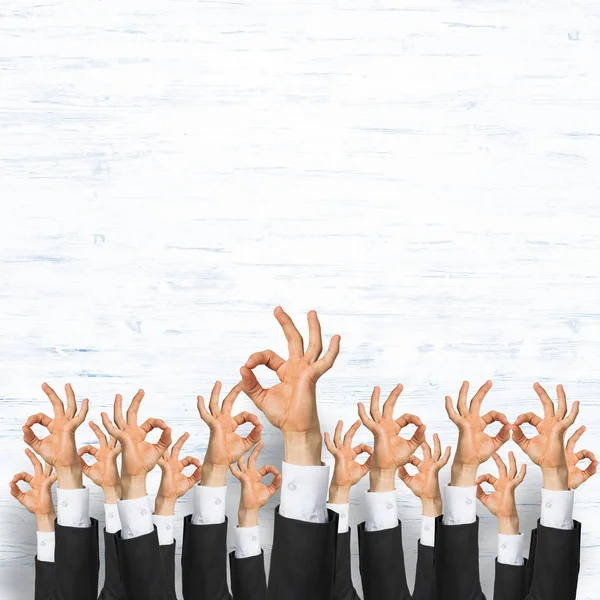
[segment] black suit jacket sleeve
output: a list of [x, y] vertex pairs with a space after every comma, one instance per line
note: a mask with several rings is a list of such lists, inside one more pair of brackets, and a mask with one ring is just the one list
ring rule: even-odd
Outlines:
[[527, 578], [528, 561], [526, 559], [524, 564], [520, 566], [503, 564], [496, 559], [495, 566], [494, 595], [494, 600], [525, 600], [528, 591]]
[[169, 545], [160, 545], [159, 547], [166, 578], [173, 597], [176, 597], [175, 574], [175, 565], [176, 541]]
[[34, 596], [35, 600], [48, 600], [51, 596], [54, 585], [54, 562], [39, 561], [36, 555], [35, 562], [35, 592]]
[[352, 582], [350, 549], [351, 539], [351, 530], [349, 529], [344, 533], [338, 533], [337, 538], [336, 559], [336, 563], [333, 600], [361, 600], [356, 591]]
[[332, 600], [335, 579], [338, 514], [328, 509], [328, 519], [326, 523], [314, 523], [281, 517], [278, 506], [275, 510], [274, 533], [267, 596], [269, 600]]
[[121, 537], [121, 532], [116, 533], [116, 545], [120, 576], [128, 600], [174, 600], [175, 596], [172, 592], [163, 564], [156, 527], [151, 533], [141, 536], [126, 540]]
[[411, 596], [407, 585], [403, 551], [401, 522], [395, 528], [378, 531], [366, 532], [365, 523], [361, 523], [358, 527], [360, 570], [363, 592], [365, 600], [410, 600]]
[[434, 557], [435, 553], [434, 547], [422, 545], [419, 540], [415, 584], [413, 595], [413, 600], [437, 600], [435, 577]]
[[545, 527], [538, 522], [538, 527], [532, 534], [530, 553], [530, 561], [532, 565], [530, 571], [531, 586], [527, 600], [575, 600], [580, 564], [580, 551], [581, 523], [574, 521], [574, 530], [564, 530]]
[[230, 600], [231, 596], [227, 584], [227, 519], [221, 524], [193, 525], [191, 521], [192, 514], [184, 517], [184, 529], [182, 559], [183, 600]]
[[435, 553], [434, 557], [437, 600], [485, 600], [480, 584], [479, 563], [478, 532], [479, 518], [475, 523], [463, 525], [444, 525], [441, 517], [437, 517], [436, 522], [435, 545]]
[[264, 560], [264, 554], [262, 550], [260, 555], [244, 558], [235, 558], [235, 552], [231, 552], [229, 556], [230, 561], [231, 581], [233, 600], [266, 600], [267, 594], [267, 589]]
[[104, 532], [105, 550], [105, 581], [98, 600], [128, 600], [121, 581], [119, 570], [119, 566], [117, 554], [117, 542], [115, 533], [108, 533], [105, 528]]

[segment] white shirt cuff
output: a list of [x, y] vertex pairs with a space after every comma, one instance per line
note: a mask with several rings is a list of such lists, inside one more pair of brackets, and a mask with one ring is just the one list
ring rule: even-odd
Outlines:
[[445, 493], [443, 523], [445, 525], [458, 525], [474, 523], [476, 520], [476, 486], [470, 487], [448, 486], [445, 487]]
[[421, 545], [431, 547], [435, 547], [435, 517], [427, 516], [422, 515], [421, 520], [421, 532], [420, 541]]
[[329, 503], [325, 506], [329, 509], [336, 512], [339, 516], [338, 527], [338, 532], [339, 534], [348, 532], [349, 522], [349, 504], [331, 504]]
[[217, 524], [225, 522], [226, 496], [227, 486], [217, 487], [199, 486], [195, 486], [194, 501], [194, 505], [192, 517], [192, 524], [196, 525]]
[[523, 554], [524, 542], [524, 537], [522, 534], [516, 535], [512, 535], [498, 534], [498, 562], [502, 564], [520, 566], [524, 564]]
[[327, 511], [326, 507], [329, 479], [329, 466], [301, 466], [289, 464], [284, 461], [282, 465], [282, 480], [280, 514], [284, 517], [303, 521], [321, 523], [327, 522]]
[[57, 521], [59, 525], [68, 527], [83, 528], [91, 527], [89, 512], [89, 489], [85, 488], [80, 489], [68, 490], [57, 488]]
[[152, 513], [148, 495], [141, 498], [132, 500], [118, 500], [117, 505], [120, 519], [122, 526], [121, 533], [122, 539], [130, 539], [148, 534], [153, 531]]
[[174, 534], [173, 532], [175, 515], [153, 515], [152, 520], [157, 529], [159, 545], [171, 545], [174, 540]]
[[570, 530], [574, 529], [573, 520], [574, 490], [560, 491], [555, 491], [542, 489], [541, 524], [546, 527], [566, 530]]
[[235, 527], [235, 558], [240, 559], [259, 555], [261, 554], [260, 535], [260, 530], [258, 525], [253, 527]]
[[55, 537], [55, 532], [43, 532], [37, 531], [37, 557], [38, 561], [54, 563]]
[[121, 530], [121, 524], [119, 516], [118, 509], [116, 504], [104, 504], [105, 520], [106, 532], [110, 534], [114, 534]]
[[365, 496], [366, 516], [365, 530], [369, 532], [395, 528], [398, 524], [398, 515], [396, 499], [396, 490], [386, 492], [366, 492]]

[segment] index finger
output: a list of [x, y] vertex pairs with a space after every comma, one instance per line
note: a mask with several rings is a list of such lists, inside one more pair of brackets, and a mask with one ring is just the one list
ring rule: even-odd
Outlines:
[[585, 426], [581, 426], [569, 439], [567, 442], [566, 447], [567, 452], [572, 453], [574, 452], [576, 444], [579, 439], [583, 434], [587, 428]]
[[43, 469], [41, 463], [38, 459], [36, 455], [29, 449], [25, 449], [25, 452], [29, 459], [32, 464], [34, 471], [35, 475], [42, 475]]

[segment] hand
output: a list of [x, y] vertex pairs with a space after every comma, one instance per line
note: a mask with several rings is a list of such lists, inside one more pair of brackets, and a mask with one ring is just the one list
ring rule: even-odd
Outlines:
[[[43, 413], [39, 413], [28, 418], [22, 429], [24, 433], [24, 441], [28, 445], [43, 458], [45, 462], [55, 467], [59, 480], [59, 487], [63, 489], [77, 489], [82, 487], [81, 469], [75, 441], [75, 431], [83, 422], [86, 418], [89, 406], [88, 399], [83, 399], [78, 413], [74, 392], [70, 384], [65, 385], [67, 400], [67, 407], [66, 411], [63, 403], [52, 388], [44, 382], [42, 389], [48, 397], [53, 407], [54, 415], [52, 419]], [[39, 439], [30, 427], [35, 424], [39, 424], [47, 428], [50, 434], [43, 439]]]
[[[239, 527], [249, 527], [258, 525], [258, 512], [281, 486], [282, 476], [274, 466], [266, 465], [257, 470], [256, 462], [264, 444], [260, 441], [250, 455], [247, 464], [244, 456], [240, 457], [237, 468], [232, 464], [230, 468], [233, 474], [241, 483], [241, 492], [238, 519]], [[274, 476], [269, 485], [263, 484], [260, 480], [270, 473]]]
[[433, 434], [434, 450], [432, 455], [431, 446], [425, 441], [422, 446], [423, 456], [422, 460], [413, 455], [409, 458], [409, 463], [417, 467], [418, 472], [411, 476], [403, 465], [398, 468], [398, 476], [412, 492], [416, 496], [421, 499], [423, 507], [423, 515], [436, 517], [442, 514], [442, 501], [438, 478], [439, 472], [447, 463], [450, 457], [451, 449], [449, 445], [442, 456], [439, 435]]
[[[200, 482], [202, 477], [202, 465], [198, 459], [188, 456], [179, 461], [179, 455], [182, 447], [189, 437], [189, 433], [185, 432], [177, 441], [173, 446], [170, 455], [168, 449], [158, 461], [162, 474], [159, 488], [157, 493], [155, 514], [166, 514], [170, 515], [174, 514], [174, 508], [176, 500], [186, 494], [192, 487]], [[192, 464], [197, 468], [190, 476], [186, 476], [183, 472], [184, 469]]]
[[[221, 408], [219, 408], [219, 397], [221, 389], [221, 382], [217, 381], [211, 393], [209, 405], [209, 410], [207, 410], [202, 396], [198, 396], [198, 408], [201, 418], [210, 427], [210, 436], [204, 464], [204, 476], [201, 484], [213, 487], [224, 486], [227, 470], [231, 464], [237, 461], [246, 452], [261, 439], [262, 426], [255, 415], [247, 412], [243, 412], [233, 417], [231, 415], [233, 404], [241, 390], [241, 384], [237, 384], [224, 399]], [[244, 438], [235, 432], [240, 425], [248, 422], [254, 425], [249, 435]]]
[[[474, 486], [478, 466], [489, 459], [501, 446], [509, 440], [511, 427], [505, 415], [494, 410], [480, 417], [481, 405], [487, 393], [492, 388], [492, 382], [488, 381], [481, 387], [472, 399], [469, 407], [467, 407], [467, 397], [469, 384], [466, 380], [462, 385], [459, 394], [457, 405], [458, 411], [454, 408], [452, 398], [446, 395], [446, 410], [450, 419], [456, 424], [459, 430], [458, 443], [452, 467], [451, 486], [468, 487]], [[503, 426], [494, 438], [484, 432], [485, 428], [493, 422], [500, 422]]]
[[[122, 450], [121, 481], [123, 500], [140, 498], [146, 495], [146, 476], [156, 465], [159, 459], [168, 448], [171, 443], [171, 429], [160, 419], [148, 419], [141, 425], [137, 426], [138, 411], [145, 392], [140, 389], [133, 399], [127, 411], [125, 420], [123, 416], [122, 403], [122, 395], [116, 394], [114, 405], [114, 425], [105, 412], [101, 413], [102, 421], [108, 433], [120, 443]], [[161, 429], [162, 433], [157, 443], [153, 444], [145, 441], [146, 436], [156, 428]]]
[[[488, 473], [477, 478], [477, 497], [491, 513], [497, 517], [499, 524], [499, 530], [500, 534], [515, 535], [519, 534], [519, 519], [516, 507], [515, 496], [515, 490], [522, 482], [526, 474], [526, 464], [522, 465], [518, 475], [516, 460], [513, 452], [509, 452], [510, 467], [507, 473], [506, 465], [496, 452], [492, 456], [498, 468], [499, 479]], [[493, 485], [494, 491], [489, 495], [480, 487], [483, 482]]]
[[[537, 381], [533, 386], [543, 405], [544, 419], [531, 412], [520, 415], [513, 424], [513, 440], [543, 472], [543, 488], [551, 490], [568, 490], [568, 470], [566, 461], [564, 437], [566, 430], [575, 422], [579, 409], [579, 402], [575, 401], [568, 415], [566, 396], [562, 385], [557, 385], [558, 407], [555, 413], [554, 404], [543, 387]], [[521, 428], [523, 423], [529, 423], [537, 429], [538, 435], [530, 439], [526, 437]]]
[[[305, 353], [303, 339], [292, 321], [280, 306], [274, 312], [276, 318], [282, 328], [288, 343], [289, 355], [287, 361], [270, 350], [254, 353], [240, 370], [244, 392], [266, 416], [270, 423], [283, 432], [285, 445], [285, 460], [294, 464], [321, 465], [321, 437], [316, 398], [316, 384], [318, 379], [332, 367], [339, 352], [340, 335], [332, 336], [328, 351], [321, 357], [323, 347], [320, 324], [316, 312], [311, 310], [308, 314], [309, 343]], [[267, 390], [261, 386], [252, 370], [261, 364], [276, 372], [280, 382]]]
[[[568, 441], [566, 445], [566, 460], [568, 471], [568, 488], [574, 490], [591, 477], [596, 474], [598, 463], [595, 456], [591, 451], [583, 450], [575, 453], [575, 446], [577, 441], [585, 431], [587, 427], [583, 426], [578, 429]], [[579, 462], [587, 458], [591, 461], [585, 469], [581, 469], [577, 466]]]
[[[38, 525], [38, 531], [54, 531], [54, 523], [56, 515], [51, 493], [51, 487], [57, 479], [57, 475], [50, 464], [46, 464], [44, 468], [31, 450], [26, 448], [25, 452], [33, 466], [34, 474], [33, 478], [28, 472], [22, 472], [14, 476], [10, 483], [11, 495], [17, 499], [28, 511], [35, 515]], [[17, 483], [24, 480], [32, 488], [26, 492], [21, 491]]]
[[[103, 489], [106, 504], [115, 504], [121, 495], [120, 482], [120, 478], [117, 465], [117, 457], [121, 452], [121, 446], [117, 444], [116, 438], [112, 436], [107, 440], [106, 436], [98, 426], [94, 423], [90, 421], [89, 426], [94, 431], [99, 443], [99, 449], [89, 444], [79, 449], [80, 462], [83, 473], [95, 484]], [[83, 457], [87, 453], [95, 458], [96, 462], [90, 465], [86, 463]]]
[[[379, 404], [380, 398], [380, 388], [376, 386], [373, 391], [371, 398], [370, 411], [371, 418], [368, 417], [363, 403], [358, 403], [358, 413], [362, 423], [374, 434], [374, 450], [370, 480], [370, 492], [389, 491], [396, 489], [394, 485], [396, 470], [409, 461], [410, 457], [425, 440], [425, 427], [418, 416], [405, 414], [397, 419], [393, 420], [393, 411], [397, 400], [403, 389], [402, 385], [398, 384], [391, 393], [383, 406], [383, 412], [380, 412]], [[401, 429], [411, 424], [418, 427], [409, 441], [399, 436]]]
[[[335, 504], [348, 504], [350, 488], [361, 480], [371, 469], [373, 450], [370, 446], [362, 444], [352, 447], [352, 441], [355, 434], [361, 425], [361, 421], [355, 422], [345, 435], [343, 441], [341, 436], [343, 425], [343, 421], [338, 421], [332, 442], [329, 433], [325, 433], [325, 445], [335, 459], [335, 466], [329, 490], [329, 502]], [[366, 461], [362, 464], [357, 462], [357, 457], [364, 453], [369, 455]]]

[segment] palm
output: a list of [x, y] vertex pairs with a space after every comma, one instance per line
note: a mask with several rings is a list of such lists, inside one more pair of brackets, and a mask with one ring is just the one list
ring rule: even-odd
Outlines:
[[357, 463], [355, 459], [357, 455], [352, 448], [343, 447], [335, 457], [336, 461], [331, 485], [342, 487], [351, 487], [360, 481], [365, 474], [365, 470], [362, 464]]
[[515, 509], [514, 488], [509, 488], [507, 479], [500, 479], [494, 491], [488, 495], [487, 507], [491, 513], [499, 517], [510, 517], [514, 515]]
[[236, 461], [243, 455], [247, 448], [246, 444], [241, 436], [235, 433], [238, 425], [230, 415], [220, 414], [211, 428], [211, 434], [205, 460], [206, 463], [229, 465]]
[[185, 494], [190, 488], [189, 478], [182, 474], [183, 468], [179, 466], [179, 461], [177, 461], [177, 466], [170, 465], [164, 468], [158, 493], [158, 496], [172, 497], [174, 496], [179, 498]]
[[30, 483], [32, 489], [26, 492], [22, 502], [25, 507], [33, 514], [38, 515], [50, 514], [54, 512], [51, 491], [51, 485], [46, 477], [42, 476], [35, 476]]
[[400, 428], [393, 420], [383, 419], [377, 425], [374, 434], [374, 459], [373, 464], [374, 468], [385, 469], [394, 469], [401, 465], [406, 463], [413, 451], [407, 440], [399, 437]]
[[487, 425], [479, 416], [475, 419], [471, 418], [465, 419], [462, 425], [459, 425], [459, 440], [455, 457], [457, 461], [463, 464], [474, 464], [478, 465], [487, 461], [496, 450], [497, 445], [491, 437], [482, 430]]
[[268, 486], [260, 482], [260, 476], [255, 472], [251, 475], [245, 474], [241, 480], [242, 484], [241, 502], [246, 509], [257, 509], [262, 507], [269, 499], [271, 495]]
[[423, 461], [418, 472], [406, 484], [416, 497], [436, 498], [439, 497], [440, 493], [437, 472], [433, 470], [434, 461]]
[[527, 454], [534, 463], [538, 465], [544, 465], [544, 468], [557, 468], [565, 465], [564, 438], [564, 433], [557, 422], [544, 420], [537, 428], [539, 435], [531, 438], [527, 450]]
[[155, 467], [161, 455], [160, 449], [155, 445], [145, 441], [146, 432], [136, 426], [127, 426], [123, 431], [123, 437], [121, 441], [123, 452], [122, 469], [123, 475], [129, 476], [144, 472], [148, 473]]
[[93, 483], [103, 488], [110, 487], [115, 487], [119, 482], [119, 476], [116, 458], [119, 454], [119, 450], [113, 449], [106, 447], [98, 450], [95, 456], [97, 462], [92, 465], [86, 473]]

